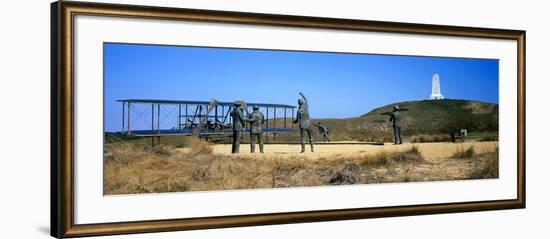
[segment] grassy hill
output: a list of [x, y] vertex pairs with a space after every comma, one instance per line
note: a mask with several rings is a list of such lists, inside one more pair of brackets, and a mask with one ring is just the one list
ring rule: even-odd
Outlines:
[[[498, 130], [498, 104], [464, 100], [424, 100], [418, 101], [400, 102], [377, 108], [359, 117], [342, 119], [314, 119], [313, 122], [322, 122], [328, 125], [332, 132], [332, 136], [333, 140], [389, 141], [392, 136], [392, 130], [388, 115], [380, 115], [384, 112], [390, 112], [396, 104], [403, 108], [409, 109], [409, 111], [402, 112], [402, 132], [404, 136], [410, 136], [422, 134], [432, 135], [443, 134], [448, 135], [452, 131], [456, 131], [462, 128], [468, 129], [469, 133], [481, 133], [492, 132], [494, 135]], [[298, 135], [290, 135], [286, 136], [282, 136], [281, 140], [294, 140], [298, 139]]]
[[425, 133], [429, 134], [438, 133], [447, 133], [453, 130], [457, 130], [465, 128], [473, 132], [483, 132], [498, 131], [498, 104], [486, 103], [477, 101], [455, 100], [424, 100], [422, 101], [401, 102], [375, 109], [360, 117], [372, 127], [366, 127], [375, 130], [386, 125], [389, 117], [380, 114], [384, 112], [392, 111], [394, 105], [398, 105], [402, 108], [410, 109], [402, 113], [402, 125], [404, 134], [414, 134]]

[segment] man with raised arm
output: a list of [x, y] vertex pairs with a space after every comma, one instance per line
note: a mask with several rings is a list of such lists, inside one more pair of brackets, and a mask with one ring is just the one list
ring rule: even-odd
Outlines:
[[311, 150], [311, 152], [314, 152], [314, 147], [313, 132], [311, 128], [311, 122], [308, 109], [308, 103], [307, 99], [301, 91], [299, 94], [303, 98], [298, 100], [298, 103], [299, 107], [297, 111], [297, 115], [296, 118], [293, 123], [298, 123], [300, 129], [301, 143], [301, 153], [305, 153], [305, 134], [307, 133], [309, 139]]

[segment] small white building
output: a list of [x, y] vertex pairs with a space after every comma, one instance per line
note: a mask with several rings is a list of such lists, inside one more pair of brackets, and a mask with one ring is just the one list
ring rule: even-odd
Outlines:
[[440, 100], [444, 99], [444, 96], [441, 94], [440, 81], [439, 75], [436, 71], [432, 77], [432, 92], [429, 99], [432, 100]]

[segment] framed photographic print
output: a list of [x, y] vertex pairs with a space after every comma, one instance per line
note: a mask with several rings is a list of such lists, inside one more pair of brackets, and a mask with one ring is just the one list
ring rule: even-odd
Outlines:
[[51, 235], [55, 237], [70, 237], [291, 223], [520, 208], [525, 208], [525, 31], [249, 13], [76, 2], [52, 2], [52, 69]]

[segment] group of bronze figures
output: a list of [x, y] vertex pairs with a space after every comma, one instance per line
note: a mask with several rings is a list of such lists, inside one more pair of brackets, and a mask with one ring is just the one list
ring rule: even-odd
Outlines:
[[[244, 113], [247, 107], [243, 105], [243, 102], [237, 101], [234, 105], [231, 115], [233, 122], [232, 153], [239, 153], [240, 143], [246, 123], [250, 123], [250, 138], [251, 152], [254, 153], [255, 151], [256, 140], [259, 144], [260, 153], [264, 153], [263, 130], [262, 126], [265, 121], [264, 115], [259, 110], [259, 106], [255, 105], [253, 107], [253, 112], [246, 117]], [[298, 100], [298, 108], [296, 118], [293, 123], [298, 125], [300, 131], [301, 153], [305, 153], [306, 135], [309, 142], [311, 152], [314, 152], [314, 137], [312, 127], [314, 125], [317, 127], [325, 142], [330, 141], [329, 136], [330, 130], [325, 124], [321, 123], [312, 124], [310, 117], [308, 108], [309, 106], [308, 101], [304, 94], [300, 92], [301, 99]], [[390, 116], [394, 133], [395, 144], [402, 144], [401, 133], [401, 117], [399, 112], [408, 110], [395, 105], [392, 112], [381, 113]]]
[[259, 143], [260, 152], [263, 153], [264, 152], [263, 141], [263, 130], [262, 126], [265, 120], [263, 114], [259, 110], [259, 106], [255, 105], [253, 107], [253, 112], [249, 114], [247, 119], [244, 114], [243, 106], [241, 102], [235, 102], [234, 107], [231, 114], [233, 121], [233, 132], [232, 153], [239, 153], [240, 143], [243, 133], [245, 123], [250, 123], [251, 152], [255, 152], [255, 145], [256, 139]]
[[[259, 106], [255, 105], [253, 107], [253, 112], [246, 117], [244, 113], [246, 106], [243, 106], [243, 102], [237, 101], [234, 105], [231, 115], [233, 122], [232, 153], [239, 153], [240, 143], [246, 123], [250, 123], [250, 138], [251, 152], [254, 153], [256, 142], [259, 143], [260, 152], [264, 153], [263, 130], [262, 126], [265, 122], [264, 115], [259, 110]], [[292, 122], [299, 125], [301, 140], [301, 153], [305, 152], [305, 146], [306, 134], [308, 136], [311, 152], [314, 152], [314, 140], [311, 120], [309, 114], [307, 99], [303, 93], [300, 93], [301, 99], [298, 100], [298, 107], [296, 119]], [[323, 136], [325, 141], [329, 141], [329, 130], [327, 126], [319, 122], [319, 123], [313, 125], [318, 127], [320, 132]]]

